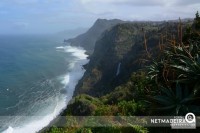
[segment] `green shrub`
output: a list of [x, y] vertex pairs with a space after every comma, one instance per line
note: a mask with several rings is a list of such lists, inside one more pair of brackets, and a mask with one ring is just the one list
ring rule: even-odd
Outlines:
[[118, 103], [118, 107], [121, 115], [125, 115], [123, 116], [130, 115], [137, 115], [141, 114], [144, 110], [144, 106], [141, 102], [137, 102], [137, 103], [134, 101], [122, 101]]
[[52, 127], [47, 131], [45, 132], [48, 133], [67, 133], [66, 130], [65, 132], [63, 128], [59, 128], [54, 126]]
[[78, 133], [92, 133], [91, 129], [89, 128], [82, 128], [77, 131], [75, 132]]
[[113, 116], [117, 114], [118, 110], [117, 106], [113, 105], [102, 105], [104, 106], [99, 106], [95, 111], [95, 115], [98, 116]]

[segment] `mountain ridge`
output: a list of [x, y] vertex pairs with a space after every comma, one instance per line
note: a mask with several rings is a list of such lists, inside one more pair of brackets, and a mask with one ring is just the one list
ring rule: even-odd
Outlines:
[[[110, 92], [117, 86], [123, 83], [128, 80], [133, 72], [137, 70], [142, 68], [142, 60], [148, 59], [147, 54], [148, 50], [153, 56], [157, 56], [158, 52], [155, 50], [159, 50], [159, 42], [160, 34], [165, 34], [163, 33], [172, 31], [171, 35], [172, 34], [176, 35], [178, 33], [174, 29], [178, 26], [178, 22], [129, 22], [125, 23], [117, 24], [111, 28], [106, 30], [96, 42], [93, 53], [90, 57], [89, 63], [85, 65], [86, 72], [82, 78], [76, 86], [74, 95], [83, 94], [88, 94], [92, 96], [96, 96], [98, 97]], [[147, 41], [147, 51], [145, 50], [144, 43], [144, 33]], [[189, 22], [183, 24], [183, 27], [186, 27]]]
[[119, 23], [123, 23], [126, 22], [118, 19], [113, 19], [109, 20], [105, 19], [97, 19], [91, 28], [86, 32], [82, 34], [77, 36], [77, 37], [70, 39], [69, 38], [66, 42], [73, 46], [80, 46], [87, 50], [87, 53], [91, 55], [92, 54], [94, 49], [95, 43], [101, 36], [101, 34], [107, 30], [108, 29], [114, 26]]

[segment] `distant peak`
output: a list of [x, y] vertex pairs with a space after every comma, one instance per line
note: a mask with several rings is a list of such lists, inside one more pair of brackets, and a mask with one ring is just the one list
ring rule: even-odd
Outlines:
[[109, 21], [106, 19], [98, 18], [97, 21]]
[[109, 21], [106, 19], [99, 19], [101, 18], [97, 19], [95, 23], [100, 23]]
[[96, 24], [100, 24], [109, 23], [113, 24], [112, 23], [116, 24], [114, 23], [120, 23], [124, 21], [117, 19], [106, 19], [98, 18], [95, 23]]
[[95, 21], [123, 21], [119, 19], [105, 19], [99, 18]]

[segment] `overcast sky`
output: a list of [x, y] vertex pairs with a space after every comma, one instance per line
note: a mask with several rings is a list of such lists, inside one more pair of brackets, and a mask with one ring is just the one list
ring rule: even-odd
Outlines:
[[0, 0], [0, 33], [7, 33], [5, 34], [14, 33], [20, 33], [18, 34], [27, 33], [52, 33], [62, 31], [62, 30], [73, 29], [80, 27], [90, 27], [94, 22], [98, 18], [103, 18], [110, 19], [117, 18], [125, 20], [165, 20], [181, 18], [193, 18], [197, 10], [200, 10], [200, 0]]

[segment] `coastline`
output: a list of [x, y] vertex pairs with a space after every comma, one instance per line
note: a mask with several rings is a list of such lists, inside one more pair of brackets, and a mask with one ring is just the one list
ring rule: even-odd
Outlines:
[[[62, 116], [67, 108], [67, 106], [69, 102], [73, 97], [73, 96], [75, 89], [75, 88], [79, 81], [83, 76], [86, 70], [85, 70], [83, 66], [89, 62], [87, 51], [83, 48], [81, 47], [67, 46], [61, 47], [63, 46], [57, 48], [60, 49], [66, 49], [67, 51], [67, 47], [71, 47], [76, 49], [78, 51], [69, 50], [69, 48], [67, 52], [71, 52], [73, 56], [78, 57], [80, 58], [76, 60], [74, 64], [73, 68], [69, 75], [79, 75], [80, 76], [76, 79], [71, 78], [73, 79], [71, 79], [73, 84], [69, 85], [69, 87], [66, 87], [72, 91], [67, 91], [67, 93], [70, 93], [70, 97], [67, 98], [66, 106], [65, 106], [53, 120], [49, 122], [49, 124], [38, 131], [35, 133], [41, 133], [49, 128], [57, 122], [58, 122], [59, 118], [59, 116]], [[80, 51], [81, 53], [81, 54], [79, 53]], [[78, 76], [74, 76], [76, 77]]]
[[[72, 73], [69, 75], [74, 75], [72, 74], [78, 75], [76, 74], [80, 75], [79, 78], [75, 79], [70, 79], [73, 81], [73, 84], [72, 84], [67, 88], [73, 90], [71, 91], [70, 92], [70, 97], [66, 98], [69, 100], [66, 103], [66, 107], [63, 108], [55, 118], [51, 121], [50, 122], [47, 126], [43, 127], [41, 130], [37, 131], [37, 133], [41, 133], [52, 126], [53, 125], [57, 122], [58, 122], [59, 118], [59, 116], [62, 116], [67, 108], [67, 106], [69, 102], [73, 97], [73, 96], [75, 89], [75, 88], [79, 81], [83, 76], [86, 70], [82, 67], [89, 62], [88, 55], [86, 54], [87, 52], [84, 48], [80, 47], [69, 46], [62, 47], [62, 46], [58, 48], [60, 49], [66, 48], [67, 51], [67, 47], [71, 47], [77, 49], [77, 51], [72, 51], [68, 49], [67, 53], [68, 52], [70, 52], [76, 57], [82, 57], [78, 59], [77, 59], [75, 63], [74, 62], [74, 67], [70, 73]], [[82, 52], [81, 54], [78, 52]], [[77, 77], [76, 75], [75, 77]], [[81, 51], [78, 51], [79, 50]], [[75, 83], [74, 81], [75, 80]], [[67, 92], [68, 94], [68, 91]]]
[[57, 105], [56, 106], [52, 112], [43, 116], [20, 116], [24, 119], [28, 119], [28, 122], [16, 127], [9, 126], [7, 129], [2, 132], [3, 133], [27, 133], [25, 132], [35, 133], [40, 132], [47, 128], [53, 122], [62, 114], [64, 110], [66, 110], [68, 104], [71, 99], [72, 99], [75, 88], [75, 87], [78, 82], [82, 77], [85, 71], [85, 69], [83, 69], [83, 65], [85, 65], [89, 61], [87, 57], [89, 56], [85, 54], [86, 52], [87, 51], [80, 47], [64, 46], [59, 46], [61, 47], [56, 47], [56, 50], [61, 50], [62, 52], [66, 52], [71, 54], [71, 55], [76, 58], [69, 64], [70, 66], [70, 71], [64, 75], [63, 76], [63, 80], [61, 81], [64, 85], [63, 92], [62, 91], [59, 93], [63, 93], [63, 96], [61, 99], [61, 101], [57, 101]]

